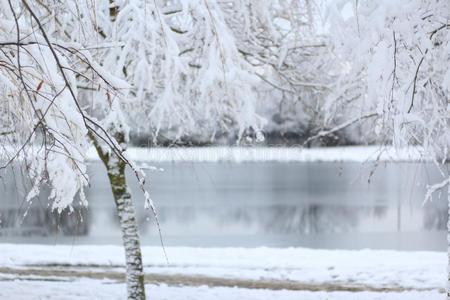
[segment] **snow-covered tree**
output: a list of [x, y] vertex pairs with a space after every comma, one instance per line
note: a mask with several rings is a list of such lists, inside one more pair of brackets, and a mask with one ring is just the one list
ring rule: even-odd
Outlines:
[[[421, 146], [424, 157], [434, 159], [438, 168], [448, 160], [450, 144], [450, 2], [438, 0], [384, 1], [339, 1], [331, 4], [329, 9], [330, 35], [334, 42], [334, 50], [342, 66], [342, 73], [329, 96], [325, 109], [330, 119], [339, 119], [342, 124], [335, 129], [341, 129], [363, 120], [369, 120], [373, 126], [366, 128], [384, 144], [392, 143], [399, 148], [411, 145]], [[446, 188], [450, 182], [449, 175], [442, 170], [443, 181], [429, 188], [428, 199], [434, 191]], [[450, 300], [450, 290], [446, 294]], [[448, 226], [450, 233], [450, 222]]]
[[74, 196], [79, 195], [82, 205], [88, 205], [82, 190], [90, 183], [86, 173], [85, 154], [90, 144], [94, 145], [107, 170], [120, 221], [126, 255], [128, 298], [145, 299], [143, 268], [134, 209], [125, 174], [127, 166], [133, 170], [146, 198], [145, 206], [154, 210], [149, 194], [144, 188], [144, 173], [125, 156], [130, 128], [151, 128], [157, 137], [161, 130], [172, 133], [174, 139], [186, 135], [206, 136], [212, 140], [224, 132], [232, 132], [237, 140], [261, 140], [265, 120], [261, 116], [261, 98], [268, 104], [275, 95], [280, 106], [286, 102], [294, 104], [299, 100], [305, 105], [317, 107], [314, 101], [328, 86], [327, 77], [321, 75], [326, 64], [317, 53], [326, 51], [321, 37], [315, 39], [312, 21], [314, 9], [310, 2], [278, 1], [267, 3], [253, 0], [231, 1], [205, 1], [199, 0], [177, 1], [115, 0], [104, 1], [0, 0], [0, 106], [2, 155], [7, 167], [16, 162], [22, 164], [33, 184], [26, 200], [32, 201], [44, 185], [51, 187], [49, 203], [53, 210], [72, 209]]

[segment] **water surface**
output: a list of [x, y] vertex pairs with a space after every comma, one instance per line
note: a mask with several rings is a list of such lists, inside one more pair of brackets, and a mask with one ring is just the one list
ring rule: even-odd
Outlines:
[[[436, 194], [432, 202], [423, 204], [426, 183], [438, 182], [440, 178], [435, 166], [415, 163], [381, 163], [375, 168], [374, 163], [284, 163], [270, 162], [230, 163], [154, 163], [165, 171], [148, 171], [148, 188], [156, 204], [166, 245], [213, 247], [233, 246], [246, 247], [264, 246], [279, 247], [301, 246], [316, 248], [333, 248], [356, 249], [367, 248], [413, 250], [446, 250], [445, 228], [447, 219], [446, 199]], [[49, 211], [45, 194], [28, 206], [24, 201], [24, 189], [20, 180], [13, 180], [12, 174], [4, 178], [0, 190], [0, 217], [1, 221], [0, 242], [87, 244], [121, 244], [114, 204], [103, 166], [98, 162], [93, 162], [88, 169], [92, 187], [86, 190], [89, 203], [89, 210], [77, 208], [71, 215], [56, 216]], [[143, 208], [143, 198], [131, 173], [129, 178], [139, 220], [143, 245], [160, 245], [152, 214]]]

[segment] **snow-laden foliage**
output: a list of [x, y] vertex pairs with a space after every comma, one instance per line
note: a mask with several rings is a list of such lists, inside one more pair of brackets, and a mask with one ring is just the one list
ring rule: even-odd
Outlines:
[[[92, 109], [92, 113], [103, 123], [107, 120], [117, 121], [116, 117], [107, 116], [111, 111], [111, 102], [120, 102], [117, 106], [124, 114], [125, 122], [129, 122], [133, 129], [152, 130], [157, 137], [161, 129], [175, 133], [173, 138], [189, 134], [210, 135], [212, 139], [216, 130], [238, 129], [240, 139], [248, 128], [262, 139], [261, 130], [264, 122], [256, 113], [257, 95], [253, 87], [259, 79], [255, 76], [247, 63], [240, 57], [233, 34], [227, 26], [223, 12], [214, 1], [184, 1], [180, 4], [160, 3], [135, 0], [96, 3], [94, 19], [91, 13], [92, 8], [89, 3], [77, 4], [72, 8], [63, 5], [59, 8], [67, 15], [66, 19], [80, 11], [84, 11], [78, 19], [82, 21], [84, 30], [90, 34], [71, 35], [76, 41], [84, 44], [102, 67], [129, 84], [129, 88], [122, 89], [115, 99], [104, 93], [100, 95], [95, 88], [84, 84], [83, 99]], [[71, 31], [73, 26], [69, 23], [65, 31]]]
[[325, 108], [330, 117], [349, 121], [371, 118], [374, 126], [366, 129], [387, 143], [393, 142], [396, 146], [415, 145], [422, 145], [433, 158], [447, 159], [450, 143], [449, 119], [450, 113], [448, 103], [450, 96], [450, 2], [436, 0], [386, 1], [340, 1], [330, 6], [330, 33], [334, 41], [335, 50], [342, 65], [342, 74]]
[[[287, 132], [295, 132], [300, 136], [307, 136], [315, 132], [323, 124], [323, 113], [321, 109], [325, 97], [330, 91], [334, 70], [337, 65], [328, 45], [328, 38], [323, 29], [319, 2], [309, 1], [269, 1], [269, 3], [254, 0], [251, 4], [256, 11], [260, 12], [256, 18], [241, 22], [236, 18], [231, 18], [235, 21], [246, 25], [243, 30], [241, 25], [235, 23], [234, 27], [240, 39], [240, 52], [244, 57], [255, 69], [256, 74], [261, 80], [257, 88], [261, 99], [259, 110], [262, 116], [266, 118], [268, 123], [264, 131], [267, 133], [278, 132], [282, 135]], [[248, 13], [251, 17], [256, 14]]]
[[[148, 100], [138, 105], [132, 100], [126, 110], [137, 111], [132, 128], [152, 132], [156, 140], [160, 132], [172, 139], [177, 139], [184, 136], [206, 140], [211, 140], [224, 133], [236, 134], [239, 142], [245, 135], [262, 139], [261, 131], [265, 123], [277, 124], [277, 120], [288, 120], [292, 123], [305, 123], [304, 118], [292, 115], [305, 110], [304, 105], [316, 105], [314, 92], [325, 88], [322, 78], [327, 78], [319, 67], [309, 62], [319, 60], [317, 53], [326, 48], [323, 42], [313, 35], [314, 30], [305, 17], [307, 10], [303, 8], [295, 13], [290, 13], [288, 2], [274, 2], [246, 1], [191, 1], [148, 3], [140, 1], [116, 2], [120, 9], [114, 26], [117, 30], [116, 41], [123, 46], [118, 65], [115, 61], [117, 49], [107, 49], [105, 60], [114, 64], [117, 71], [116, 75], [126, 77], [135, 87], [134, 95], [138, 98], [144, 97]], [[131, 10], [135, 17], [129, 18]], [[288, 124], [292, 129], [297, 124]], [[145, 60], [139, 59], [146, 53]]]
[[156, 140], [160, 133], [172, 140], [187, 136], [192, 139], [211, 141], [224, 134], [231, 135], [233, 141], [241, 141], [243, 137], [262, 140], [261, 130], [303, 130], [315, 118], [323, 93], [327, 90], [329, 81], [326, 68], [330, 67], [325, 38], [315, 34], [317, 30], [312, 22], [318, 13], [307, 2], [284, 1], [265, 3], [258, 1], [191, 1], [149, 3], [138, 1], [115, 2], [119, 10], [110, 30], [105, 28], [107, 44], [119, 46], [100, 50], [103, 64], [113, 66], [116, 74], [134, 85], [130, 98], [147, 99], [143, 102], [131, 100], [125, 103], [126, 111], [135, 111], [131, 128], [135, 131], [151, 132]]
[[42, 26], [46, 19], [40, 19], [26, 1], [19, 5], [17, 1], [4, 1], [0, 5], [0, 79], [1, 133], [2, 157], [7, 166], [15, 160], [22, 160], [34, 184], [28, 196], [29, 200], [38, 194], [40, 188], [44, 183], [51, 186], [50, 197], [53, 201], [53, 208], [59, 210], [71, 204], [75, 195], [80, 191], [81, 201], [85, 200], [81, 189], [88, 184], [84, 155], [88, 146], [86, 123], [77, 99], [76, 70], [82, 65], [87, 63], [78, 59], [66, 45], [54, 40], [50, 32], [46, 32]]
[[84, 154], [92, 141], [104, 155], [114, 154], [131, 166], [143, 186], [144, 174], [129, 161], [124, 152], [130, 130], [151, 132], [156, 139], [161, 133], [173, 140], [187, 136], [210, 140], [229, 134], [236, 142], [262, 140], [264, 127], [268, 123], [269, 130], [283, 130], [288, 127], [303, 130], [316, 121], [321, 102], [330, 85], [328, 72], [331, 62], [325, 36], [318, 34], [318, 9], [309, 1], [273, 1], [266, 3], [254, 0], [218, 1], [191, 0], [177, 1], [115, 0], [105, 1], [3, 0], [0, 10], [1, 58], [0, 72], [3, 157], [7, 166], [20, 157], [34, 185], [27, 199], [32, 199], [43, 185], [48, 184], [52, 189], [53, 208], [60, 210], [71, 205], [73, 197], [78, 193], [85, 204], [82, 188], [88, 184]]
[[[132, 71], [125, 75], [136, 88], [136, 97], [146, 99], [136, 112], [138, 116], [143, 112], [144, 123], [135, 125], [155, 128], [157, 136], [161, 128], [177, 132], [175, 138], [183, 134], [211, 134], [213, 139], [216, 130], [235, 126], [239, 129], [241, 138], [245, 129], [251, 128], [260, 135], [262, 120], [256, 115], [255, 108], [257, 97], [253, 87], [257, 81], [246, 63], [240, 58], [234, 37], [225, 22], [225, 16], [214, 1], [183, 1], [180, 11], [175, 16], [169, 12], [167, 7], [150, 6], [146, 12], [130, 3], [124, 7], [130, 6], [137, 14], [142, 25], [126, 18], [121, 19], [122, 9], [117, 19], [118, 25], [125, 32], [119, 35], [126, 45], [134, 45], [141, 51], [151, 53], [144, 61], [138, 61], [134, 50], [127, 53], [123, 68]], [[146, 31], [130, 36], [127, 32], [146, 27]], [[143, 42], [142, 35], [147, 37]], [[135, 110], [136, 106], [129, 109]]]

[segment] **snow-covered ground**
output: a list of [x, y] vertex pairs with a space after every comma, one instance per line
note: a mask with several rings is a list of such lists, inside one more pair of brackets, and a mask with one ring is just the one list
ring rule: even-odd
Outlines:
[[[143, 252], [146, 276], [149, 292], [156, 299], [365, 299], [442, 299], [446, 275], [446, 254], [438, 252], [410, 252], [371, 250], [352, 251], [344, 250], [317, 250], [301, 248], [199, 248], [167, 247], [168, 265], [160, 247], [144, 247]], [[49, 299], [89, 299], [121, 299], [126, 291], [123, 282], [123, 249], [118, 246], [56, 246], [0, 244], [0, 299]]]
[[[275, 290], [231, 288], [224, 288], [220, 287], [212, 288], [206, 286], [192, 287], [169, 286], [163, 285], [146, 285], [148, 299], [155, 300], [272, 300], [376, 300], [426, 300], [444, 299], [444, 294], [433, 291], [422, 292], [412, 291], [393, 293], [356, 292], [322, 292]], [[110, 283], [105, 281], [84, 279], [67, 282], [37, 281], [6, 281], [0, 282], [0, 299], [27, 300], [41, 299], [62, 300], [114, 300], [122, 300], [126, 298], [126, 289], [125, 284]]]
[[[161, 162], [178, 162], [183, 161], [206, 162], [222, 162], [226, 161], [237, 162], [271, 161], [284, 162], [341, 162], [345, 161], [350, 162], [385, 161], [423, 161], [427, 156], [423, 154], [423, 149], [419, 147], [412, 147], [400, 149], [396, 149], [392, 147], [372, 146], [346, 146], [342, 147], [329, 147], [315, 148], [293, 147], [188, 147], [160, 148], [156, 147], [148, 148], [144, 148], [130, 147], [126, 152], [129, 158], [138, 161]], [[97, 160], [98, 156], [94, 148], [91, 148], [86, 155], [89, 160]]]

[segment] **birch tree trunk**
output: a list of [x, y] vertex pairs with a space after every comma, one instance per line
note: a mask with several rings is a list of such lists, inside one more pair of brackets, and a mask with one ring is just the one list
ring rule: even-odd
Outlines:
[[[129, 300], [145, 300], [145, 295], [144, 276], [142, 258], [139, 235], [134, 206], [128, 187], [125, 174], [126, 163], [113, 153], [104, 153], [94, 137], [94, 144], [98, 153], [106, 168], [119, 219], [122, 236], [123, 245], [125, 250], [126, 268], [127, 294]], [[124, 140], [124, 133], [118, 133], [114, 136], [119, 144], [123, 144]]]
[[[102, 160], [106, 168], [112, 191], [113, 197], [115, 202], [120, 224], [123, 244], [125, 252], [126, 266], [127, 295], [129, 300], [145, 300], [145, 293], [144, 276], [139, 236], [134, 205], [128, 187], [125, 174], [126, 163], [112, 152], [104, 153], [92, 134], [90, 139], [93, 140], [98, 154]], [[119, 12], [119, 7], [115, 0], [109, 0], [110, 5], [109, 12], [111, 21], [114, 23]], [[115, 129], [114, 137], [119, 145], [125, 145], [125, 134], [119, 130]], [[105, 35], [100, 29], [100, 35]]]

